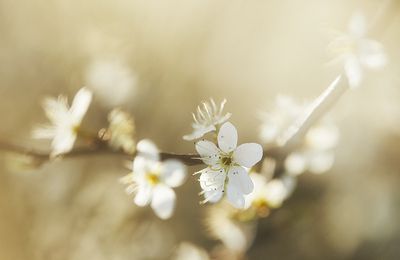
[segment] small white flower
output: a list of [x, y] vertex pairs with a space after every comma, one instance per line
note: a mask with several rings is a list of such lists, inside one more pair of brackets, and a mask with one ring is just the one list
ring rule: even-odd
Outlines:
[[109, 134], [109, 138], [108, 143], [109, 141], [110, 146], [116, 149], [121, 149], [128, 153], [133, 153], [135, 150], [135, 141], [134, 137], [135, 131], [135, 125], [133, 119], [125, 112], [119, 109], [113, 109], [109, 114], [108, 118], [109, 122], [109, 126], [106, 132]]
[[126, 190], [127, 194], [136, 193], [134, 200], [135, 204], [142, 207], [150, 204], [157, 216], [163, 219], [171, 218], [174, 210], [176, 197], [174, 190], [172, 188], [180, 186], [186, 180], [186, 168], [182, 163], [176, 160], [168, 160], [161, 162], [160, 160], [158, 148], [149, 140], [143, 140], [138, 143], [137, 148], [138, 153], [133, 162], [133, 172], [127, 175], [121, 179], [121, 182], [128, 185]]
[[201, 158], [209, 167], [198, 172], [201, 173], [199, 181], [205, 197], [203, 203], [208, 202], [216, 202], [220, 200], [226, 189], [227, 198], [230, 203], [237, 208], [243, 208], [245, 203], [244, 195], [251, 193], [254, 187], [252, 182], [246, 169], [253, 166], [262, 159], [263, 151], [261, 145], [254, 143], [247, 143], [237, 146], [238, 136], [236, 128], [230, 122], [226, 122], [221, 127], [218, 133], [218, 148], [214, 143], [204, 140], [196, 142], [196, 149]]
[[[253, 243], [255, 236], [257, 227], [255, 221], [251, 221], [243, 222], [236, 219], [235, 215], [237, 211], [229, 205], [223, 203], [208, 208], [205, 220], [207, 231], [211, 237], [219, 240], [223, 243], [225, 247], [234, 252], [239, 253], [244, 253]], [[232, 259], [231, 257], [226, 259]]]
[[206, 134], [213, 131], [217, 131], [217, 126], [220, 125], [229, 119], [231, 115], [230, 113], [223, 115], [223, 110], [226, 100], [222, 101], [219, 108], [216, 105], [213, 99], [210, 99], [210, 102], [203, 102], [202, 105], [197, 107], [197, 115], [193, 114], [194, 123], [192, 125], [193, 129], [194, 129], [192, 133], [188, 135], [183, 136], [183, 140], [194, 140], [200, 138]]
[[[332, 166], [334, 162], [334, 150], [337, 145], [339, 137], [339, 132], [336, 126], [327, 118], [323, 118], [308, 131], [305, 137], [305, 140], [302, 147], [292, 152], [285, 161], [285, 167], [289, 174], [294, 175], [298, 175], [308, 170], [314, 173], [323, 173], [329, 170]], [[311, 103], [300, 103], [289, 97], [285, 96], [278, 96], [274, 109], [269, 113], [264, 114], [260, 135], [261, 139], [268, 145], [275, 144], [283, 144], [286, 138], [287, 132], [297, 119], [304, 115]]]
[[275, 179], [269, 180], [264, 176], [260, 174], [252, 173], [250, 176], [254, 184], [254, 188], [253, 192], [246, 196], [246, 208], [254, 207], [259, 210], [271, 208], [277, 208], [281, 206], [284, 200], [286, 200], [293, 190], [294, 188], [294, 182], [293, 178], [285, 176], [284, 178], [280, 179]]
[[348, 79], [350, 87], [356, 87], [360, 85], [363, 78], [363, 67], [371, 69], [378, 69], [383, 67], [387, 62], [387, 58], [382, 44], [377, 41], [370, 39], [366, 37], [367, 31], [367, 26], [365, 17], [360, 13], [356, 13], [351, 17], [348, 27], [348, 32], [340, 35], [332, 41], [332, 43], [328, 46], [330, 51], [338, 57], [333, 61], [338, 61], [342, 63], [344, 67], [345, 73]]
[[52, 156], [59, 155], [70, 151], [73, 147], [75, 141], [77, 137], [79, 128], [82, 120], [87, 111], [92, 99], [92, 93], [86, 88], [81, 88], [74, 97], [71, 107], [68, 106], [67, 98], [63, 96], [59, 96], [58, 99], [50, 98], [45, 99], [43, 106], [47, 117], [51, 120], [51, 125], [47, 125], [36, 128], [33, 132], [33, 137], [40, 139], [52, 139]]

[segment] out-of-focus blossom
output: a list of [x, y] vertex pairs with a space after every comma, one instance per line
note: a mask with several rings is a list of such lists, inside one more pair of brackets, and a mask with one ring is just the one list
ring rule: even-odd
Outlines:
[[[310, 129], [305, 136], [305, 140], [302, 146], [292, 152], [285, 161], [285, 167], [289, 174], [294, 175], [300, 174], [308, 170], [314, 173], [322, 173], [328, 171], [332, 166], [334, 162], [334, 149], [337, 145], [339, 137], [339, 133], [337, 127], [328, 119], [324, 118]], [[264, 113], [263, 120], [260, 134], [260, 138], [268, 145], [275, 144], [283, 144], [287, 134], [287, 132], [296, 120], [303, 116], [310, 104], [306, 102], [300, 103], [289, 97], [285, 96], [279, 96], [276, 101], [276, 105], [270, 113]]]
[[256, 232], [256, 222], [251, 221], [245, 222], [238, 221], [235, 216], [236, 216], [237, 211], [229, 205], [223, 203], [216, 205], [209, 208], [207, 212], [205, 223], [207, 230], [211, 237], [221, 240], [226, 247], [231, 250], [238, 253], [240, 252], [244, 253], [251, 245], [254, 239]]
[[142, 207], [150, 204], [157, 216], [163, 219], [171, 218], [175, 205], [176, 196], [174, 191], [172, 188], [180, 186], [186, 180], [186, 168], [182, 163], [176, 160], [168, 160], [161, 162], [158, 149], [152, 141], [148, 140], [143, 140], [138, 143], [137, 148], [138, 153], [133, 162], [133, 172], [121, 178], [121, 182], [127, 185], [126, 192], [129, 194], [135, 193], [134, 203], [137, 205]]
[[210, 259], [207, 252], [203, 249], [196, 246], [190, 243], [186, 242], [182, 242], [177, 249], [175, 253], [174, 260], [208, 260]]
[[208, 167], [198, 172], [202, 174], [199, 179], [205, 198], [204, 202], [216, 202], [220, 200], [226, 189], [227, 198], [230, 203], [237, 208], [243, 208], [245, 203], [244, 195], [251, 193], [254, 187], [246, 168], [250, 168], [262, 159], [263, 151], [261, 145], [254, 143], [247, 143], [237, 146], [238, 136], [236, 128], [230, 122], [226, 122], [221, 127], [218, 133], [218, 147], [212, 142], [204, 140], [196, 142], [196, 149], [202, 160]]
[[279, 95], [276, 99], [274, 108], [270, 112], [261, 114], [261, 118], [262, 122], [260, 133], [260, 137], [263, 142], [264, 143], [269, 145], [274, 144], [281, 144], [285, 136], [285, 133], [293, 123], [305, 110], [307, 104], [300, 104], [292, 98], [288, 96], [283, 95]]
[[381, 69], [387, 62], [387, 58], [382, 44], [375, 40], [367, 38], [367, 24], [364, 15], [360, 13], [355, 13], [350, 20], [347, 33], [340, 33], [330, 44], [328, 48], [335, 57], [334, 62], [339, 62], [344, 65], [344, 70], [349, 82], [350, 87], [358, 87], [361, 83], [364, 75], [363, 68], [374, 69]]
[[72, 149], [78, 135], [80, 125], [83, 118], [87, 111], [92, 99], [92, 93], [87, 88], [83, 88], [78, 91], [73, 100], [71, 107], [68, 106], [67, 98], [63, 96], [59, 96], [58, 99], [54, 98], [46, 98], [43, 105], [46, 115], [51, 122], [51, 125], [43, 125], [33, 130], [33, 138], [44, 139], [52, 139], [52, 156], [54, 156], [69, 152]]
[[135, 93], [137, 82], [136, 75], [123, 63], [117, 59], [100, 59], [92, 62], [89, 66], [86, 73], [86, 85], [93, 89], [96, 94], [102, 101], [104, 103], [110, 106], [117, 106], [129, 100], [131, 100]]
[[264, 217], [268, 215], [270, 208], [276, 208], [280, 207], [285, 199], [290, 195], [294, 188], [293, 182], [286, 179], [288, 177], [284, 177], [283, 179], [278, 178], [269, 180], [264, 176], [253, 172], [250, 176], [254, 184], [254, 188], [253, 192], [246, 196], [246, 208], [251, 208], [255, 209], [257, 213], [260, 217]]
[[320, 174], [330, 170], [333, 165], [335, 157], [334, 150], [337, 145], [339, 138], [339, 132], [336, 126], [326, 120], [319, 123], [308, 131], [306, 135], [304, 144], [301, 148], [291, 153], [285, 160], [285, 167], [288, 173], [292, 175], [298, 175], [306, 171], [309, 171], [313, 173]]
[[121, 149], [126, 152], [132, 154], [135, 150], [135, 141], [134, 137], [135, 133], [135, 125], [133, 120], [129, 114], [119, 109], [115, 109], [110, 112], [108, 116], [109, 126], [106, 131], [107, 137], [106, 137], [111, 147], [115, 149]]
[[214, 100], [211, 98], [209, 102], [203, 102], [202, 105], [197, 107], [197, 115], [193, 114], [192, 113], [194, 122], [192, 125], [193, 129], [194, 129], [192, 133], [184, 136], [183, 137], [184, 140], [194, 140], [200, 138], [209, 132], [216, 131], [218, 126], [222, 124], [230, 118], [231, 113], [223, 114], [223, 110], [226, 100], [223, 100], [218, 108]]

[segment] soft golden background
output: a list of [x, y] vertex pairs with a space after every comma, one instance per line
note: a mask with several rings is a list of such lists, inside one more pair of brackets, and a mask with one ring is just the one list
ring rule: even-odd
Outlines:
[[[84, 127], [94, 131], [106, 125], [107, 112], [115, 106], [120, 106], [135, 116], [139, 138], [152, 138], [164, 151], [193, 152], [192, 143], [181, 140], [182, 135], [190, 131], [191, 113], [199, 101], [213, 97], [219, 100], [227, 98], [226, 110], [233, 113], [232, 122], [237, 125], [241, 141], [258, 141], [259, 111], [270, 108], [277, 94], [289, 94], [301, 100], [315, 98], [341, 70], [326, 65], [330, 59], [325, 51], [330, 39], [328, 31], [334, 28], [344, 30], [352, 12], [362, 10], [371, 22], [387, 1], [312, 0], [302, 1], [284, 0], [256, 1], [234, 0], [97, 0], [77, 1], [55, 0], [0, 0], [0, 139], [47, 149], [47, 143], [30, 140], [30, 132], [33, 126], [46, 120], [40, 105], [43, 96], [65, 93], [71, 98], [82, 85], [89, 85], [88, 72], [98, 62], [113, 64], [122, 71], [122, 82], [111, 80], [113, 87], [97, 90], [94, 101], [85, 119]], [[256, 241], [248, 253], [249, 259], [399, 259], [400, 255], [400, 159], [400, 58], [400, 8], [395, 7], [379, 16], [385, 20], [379, 29], [379, 36], [389, 54], [390, 64], [382, 71], [368, 73], [362, 87], [345, 95], [331, 112], [341, 130], [341, 141], [337, 150], [337, 160], [333, 170], [324, 176], [305, 175], [300, 178], [298, 189], [282, 208], [261, 222]], [[210, 249], [214, 243], [207, 238], [203, 227], [204, 207], [198, 205], [198, 185], [193, 178], [177, 190], [178, 200], [176, 213], [170, 221], [160, 221], [149, 208], [137, 208], [125, 194], [118, 178], [128, 172], [120, 157], [96, 156], [52, 162], [39, 169], [17, 169], [15, 159], [2, 153], [0, 165], [0, 259], [169, 259], [178, 242], [189, 241]]]

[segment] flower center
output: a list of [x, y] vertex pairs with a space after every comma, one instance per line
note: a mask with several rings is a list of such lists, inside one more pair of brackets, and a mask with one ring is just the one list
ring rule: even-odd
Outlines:
[[232, 158], [228, 156], [229, 157], [225, 157], [221, 158], [221, 163], [225, 166], [230, 166], [232, 163]]
[[80, 129], [80, 126], [78, 125], [73, 125], [72, 127], [72, 131], [74, 134], [78, 134]]
[[257, 199], [252, 202], [253, 209], [254, 207], [257, 212], [258, 216], [263, 217], [264, 217], [268, 216], [270, 212], [267, 201], [266, 201], [263, 199]]
[[146, 176], [147, 181], [151, 184], [149, 185], [153, 185], [153, 186], [159, 183], [160, 182], [159, 175], [159, 174], [151, 172], [149, 172]]

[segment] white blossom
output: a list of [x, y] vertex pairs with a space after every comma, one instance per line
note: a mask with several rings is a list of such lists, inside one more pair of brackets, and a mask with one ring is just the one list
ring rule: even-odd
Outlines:
[[92, 93], [86, 88], [81, 88], [74, 97], [71, 107], [68, 106], [67, 98], [63, 96], [59, 96], [58, 99], [54, 98], [46, 98], [43, 105], [46, 115], [51, 122], [51, 125], [43, 125], [33, 130], [33, 138], [44, 139], [52, 139], [52, 156], [59, 155], [68, 152], [72, 149], [78, 135], [78, 131], [82, 120], [87, 111], [92, 99]]
[[246, 196], [246, 200], [245, 207], [248, 208], [252, 207], [259, 208], [265, 207], [266, 208], [277, 208], [281, 206], [284, 200], [286, 200], [293, 190], [295, 185], [293, 177], [284, 176], [283, 178], [276, 178], [270, 180], [264, 176], [253, 172], [250, 176], [254, 184], [254, 188], [253, 192]]
[[133, 119], [125, 112], [119, 109], [113, 109], [109, 114], [108, 118], [109, 122], [109, 126], [106, 132], [109, 134], [108, 141], [111, 147], [124, 150], [125, 152], [132, 153], [135, 151], [135, 141], [134, 137], [135, 131], [135, 127]]
[[[335, 155], [334, 150], [337, 145], [339, 137], [339, 131], [329, 118], [325, 117], [317, 123], [306, 133], [304, 142], [302, 146], [291, 153], [285, 161], [285, 167], [289, 174], [294, 175], [298, 175], [306, 171], [317, 173], [323, 173], [327, 171], [333, 166]], [[264, 143], [268, 145], [275, 144], [281, 145], [286, 137], [287, 132], [295, 121], [304, 115], [310, 105], [308, 102], [299, 103], [290, 97], [286, 96], [278, 96], [275, 106], [271, 112], [263, 115], [263, 120], [260, 133], [260, 137]]]
[[198, 172], [201, 173], [199, 180], [205, 199], [202, 203], [209, 202], [216, 202], [220, 200], [226, 189], [227, 198], [230, 203], [237, 208], [243, 208], [245, 203], [244, 195], [251, 193], [254, 187], [248, 173], [247, 169], [253, 166], [262, 159], [263, 151], [261, 145], [254, 143], [247, 143], [237, 146], [238, 136], [236, 128], [230, 122], [226, 122], [220, 128], [217, 139], [218, 143], [218, 147], [212, 142], [204, 140], [196, 142], [196, 149], [202, 160], [208, 167]]
[[256, 232], [256, 222], [251, 221], [245, 222], [236, 219], [235, 215], [238, 211], [225, 203], [221, 203], [208, 208], [205, 220], [207, 231], [211, 237], [219, 240], [223, 243], [225, 247], [234, 252], [241, 253], [245, 252], [252, 244], [254, 240]]
[[197, 107], [197, 114], [192, 114], [194, 121], [192, 125], [194, 131], [190, 134], [183, 136], [183, 140], [194, 140], [200, 138], [206, 134], [213, 131], [217, 131], [217, 126], [222, 124], [230, 118], [231, 113], [223, 114], [223, 110], [226, 100], [223, 100], [218, 108], [214, 100], [211, 98], [209, 102], [203, 102], [202, 105]]
[[180, 186], [186, 180], [186, 168], [182, 163], [176, 160], [168, 160], [161, 162], [158, 149], [152, 141], [148, 140], [143, 140], [138, 143], [137, 148], [138, 153], [133, 162], [133, 172], [127, 175], [121, 179], [121, 182], [128, 185], [125, 191], [129, 194], [135, 193], [134, 202], [137, 205], [142, 207], [150, 204], [157, 216], [163, 219], [166, 219], [171, 217], [174, 211], [176, 196], [173, 188]]
[[355, 13], [351, 18], [349, 23], [347, 33], [341, 33], [333, 40], [329, 46], [329, 50], [337, 57], [333, 61], [339, 62], [343, 65], [345, 73], [348, 79], [350, 87], [358, 87], [361, 83], [364, 76], [363, 68], [374, 69], [381, 69], [387, 62], [387, 57], [381, 43], [373, 39], [367, 38], [367, 25], [365, 17], [360, 13]]

